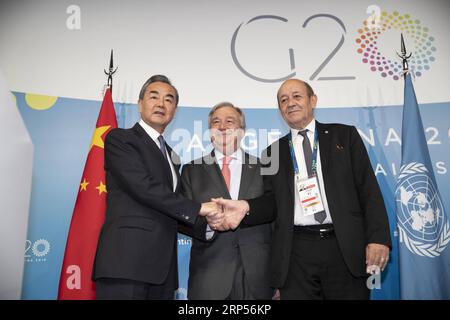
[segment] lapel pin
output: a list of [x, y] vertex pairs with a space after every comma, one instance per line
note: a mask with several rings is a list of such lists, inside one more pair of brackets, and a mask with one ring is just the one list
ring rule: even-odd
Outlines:
[[339, 150], [344, 150], [344, 147], [342, 145], [338, 144], [337, 143], [336, 148]]
[[328, 130], [325, 130], [325, 134], [328, 134]]

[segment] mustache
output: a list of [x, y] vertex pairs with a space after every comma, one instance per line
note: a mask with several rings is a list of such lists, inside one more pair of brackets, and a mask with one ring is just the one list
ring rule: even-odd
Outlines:
[[286, 110], [287, 112], [288, 113], [293, 111], [302, 110], [303, 110], [303, 107], [298, 105], [292, 105], [288, 106]]

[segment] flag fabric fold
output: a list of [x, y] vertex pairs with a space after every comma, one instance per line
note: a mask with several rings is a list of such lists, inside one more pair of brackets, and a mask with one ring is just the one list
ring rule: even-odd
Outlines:
[[59, 284], [58, 300], [86, 300], [95, 299], [95, 283], [91, 281], [91, 274], [100, 230], [104, 221], [106, 205], [106, 196], [107, 192], [104, 168], [104, 138], [110, 130], [117, 127], [117, 121], [111, 94], [110, 88], [107, 88], [104, 97], [94, 132], [78, 191], [68, 235]]
[[401, 168], [398, 176], [395, 197], [397, 213], [397, 223], [399, 235], [399, 257], [400, 295], [401, 299], [450, 299], [450, 224], [437, 185], [429, 152], [419, 109], [410, 73], [405, 78], [403, 115], [402, 124], [402, 151]]

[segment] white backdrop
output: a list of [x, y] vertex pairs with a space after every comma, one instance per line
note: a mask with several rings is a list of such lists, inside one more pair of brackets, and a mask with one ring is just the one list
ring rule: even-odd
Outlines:
[[0, 300], [9, 299], [20, 299], [21, 295], [24, 261], [24, 253], [27, 233], [32, 178], [33, 146], [29, 135], [18, 110], [15, 105], [14, 96], [9, 92], [7, 84], [0, 69], [0, 118], [5, 120], [0, 127], [0, 135], [2, 139], [2, 155], [0, 159], [0, 175], [3, 182], [0, 185], [0, 253], [2, 257], [0, 261]]
[[[115, 62], [120, 66], [115, 78], [114, 102], [135, 102], [141, 85], [151, 74], [162, 73], [170, 77], [181, 92], [181, 106], [211, 106], [219, 101], [228, 100], [244, 107], [271, 108], [276, 107], [275, 94], [280, 82], [266, 83], [253, 80], [240, 71], [232, 57], [231, 46], [233, 35], [238, 27], [243, 24], [236, 37], [236, 56], [243, 67], [256, 76], [275, 79], [295, 72], [297, 77], [308, 79], [336, 47], [343, 35], [344, 43], [312, 83], [319, 95], [319, 107], [340, 106], [402, 105], [402, 82], [380, 77], [379, 72], [371, 72], [367, 64], [362, 63], [355, 40], [364, 20], [371, 16], [367, 9], [374, 6], [377, 25], [382, 26], [379, 18], [384, 10], [391, 16], [396, 10], [399, 15], [409, 15], [413, 25], [417, 19], [434, 39], [433, 45], [437, 50], [432, 52], [435, 60], [416, 82], [415, 87], [420, 103], [450, 101], [448, 86], [450, 40], [447, 33], [450, 29], [450, 0], [403, 0], [397, 1], [377, 0], [315, 1], [271, 0], [229, 1], [207, 0], [184, 1], [180, 0], [148, 1], [137, 0], [123, 1], [88, 0], [70, 1], [35, 0], [31, 1], [2, 1], [0, 5], [0, 66], [14, 91], [96, 100], [101, 100], [101, 89], [105, 81], [103, 68], [107, 67], [110, 49], [115, 49]], [[379, 35], [379, 49], [385, 58], [399, 61], [394, 51], [399, 51], [400, 29], [392, 28]], [[310, 20], [306, 27], [301, 27], [307, 19], [315, 14], [330, 14], [341, 20], [346, 32], [335, 20], [323, 17]], [[354, 76], [354, 80], [317, 81], [320, 76]], [[407, 49], [414, 50], [416, 46], [413, 38], [405, 34]], [[248, 23], [252, 18], [271, 15], [280, 19], [266, 18]], [[295, 66], [291, 68], [290, 48]]]

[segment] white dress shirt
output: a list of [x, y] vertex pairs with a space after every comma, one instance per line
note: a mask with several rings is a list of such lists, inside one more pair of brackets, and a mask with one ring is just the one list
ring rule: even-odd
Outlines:
[[[161, 134], [153, 128], [146, 123], [141, 119], [139, 122], [139, 124], [157, 145], [160, 150], [161, 148], [160, 143], [158, 139], [158, 138]], [[168, 152], [167, 147], [166, 149], [166, 153], [169, 165], [171, 170], [173, 182], [173, 191], [175, 191], [177, 186], [177, 177], [176, 173], [175, 168], [171, 160], [171, 156]]]
[[[299, 133], [300, 130], [291, 128], [292, 139], [299, 172], [301, 178], [307, 178], [308, 174], [304, 157], [302, 142], [303, 144], [303, 137]], [[304, 216], [300, 203], [299, 196], [294, 176], [294, 192], [295, 196], [294, 215], [294, 224], [303, 226], [312, 225], [317, 225], [320, 223], [315, 220], [314, 215]], [[323, 224], [327, 224], [332, 223], [324, 187], [323, 175], [322, 175], [320, 155], [320, 144], [317, 151], [317, 174], [321, 197], [326, 213], [326, 218], [323, 222]], [[314, 146], [314, 138], [316, 127], [315, 118], [304, 128], [308, 130], [307, 135], [312, 149]]]
[[[238, 200], [239, 194], [240, 184], [242, 172], [243, 155], [243, 151], [239, 148], [230, 156], [231, 158], [229, 162], [230, 176], [230, 189], [229, 191], [231, 199]], [[214, 149], [215, 157], [221, 171], [223, 166], [223, 158], [226, 156], [216, 149]], [[206, 232], [206, 239], [209, 240], [213, 237], [215, 231], [211, 229], [209, 225], [207, 225]]]

